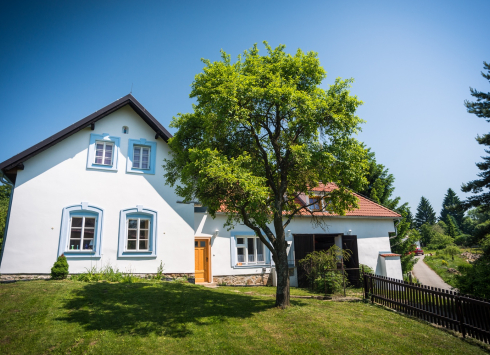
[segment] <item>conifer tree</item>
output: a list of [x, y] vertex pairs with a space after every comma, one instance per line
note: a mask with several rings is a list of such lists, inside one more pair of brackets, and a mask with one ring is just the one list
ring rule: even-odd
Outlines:
[[448, 217], [449, 215], [453, 217], [455, 222], [458, 227], [463, 223], [464, 215], [464, 211], [461, 205], [461, 201], [454, 191], [449, 187], [445, 196], [442, 204], [442, 208], [440, 214], [440, 219], [446, 223], [448, 223]]
[[436, 215], [430, 203], [426, 198], [422, 196], [419, 204], [417, 208], [417, 212], [415, 218], [416, 227], [419, 228], [424, 224], [427, 223], [431, 225], [436, 223]]
[[446, 234], [454, 238], [459, 234], [458, 231], [458, 229], [454, 217], [450, 215], [447, 215], [446, 221], [447, 219], [446, 226]]
[[[481, 171], [478, 175], [479, 179], [474, 180], [462, 185], [462, 191], [477, 194], [468, 198], [464, 201], [463, 206], [466, 209], [473, 207], [479, 207], [484, 211], [490, 211], [490, 193], [487, 189], [485, 192], [482, 190], [490, 188], [490, 156], [483, 157], [483, 162], [476, 163], [477, 167]], [[485, 119], [490, 123], [490, 92], [486, 93], [482, 92], [470, 87], [471, 95], [476, 98], [476, 102], [465, 101], [465, 104], [467, 111]], [[486, 147], [485, 152], [490, 154], [490, 132], [481, 136], [477, 136], [476, 139], [478, 143]], [[484, 61], [484, 67], [488, 72], [487, 74], [481, 73], [483, 77], [490, 81], [490, 64]]]
[[392, 210], [396, 210], [402, 206], [398, 206], [401, 198], [392, 196], [395, 188], [394, 185], [395, 178], [384, 165], [377, 163], [375, 153], [369, 148], [367, 148], [368, 166], [368, 170], [366, 176], [368, 182], [362, 189], [355, 191], [369, 198], [375, 202], [384, 206]]

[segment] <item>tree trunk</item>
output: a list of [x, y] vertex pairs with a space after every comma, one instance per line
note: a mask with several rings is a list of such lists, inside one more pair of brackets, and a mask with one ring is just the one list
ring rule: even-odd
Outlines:
[[285, 308], [290, 306], [290, 287], [289, 272], [287, 254], [287, 244], [285, 240], [285, 236], [284, 229], [282, 226], [282, 218], [280, 223], [276, 223], [276, 245], [274, 246], [277, 253], [277, 260], [274, 260], [276, 268], [277, 278], [276, 301], [276, 307]]

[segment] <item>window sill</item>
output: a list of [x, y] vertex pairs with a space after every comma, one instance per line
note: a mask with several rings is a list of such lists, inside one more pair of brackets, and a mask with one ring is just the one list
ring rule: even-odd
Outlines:
[[95, 252], [95, 250], [77, 250], [73, 249], [75, 250], [67, 250], [64, 252], [65, 254], [68, 253], [77, 253], [75, 254], [82, 253], [87, 253], [94, 254]]
[[232, 268], [237, 269], [244, 269], [261, 268], [270, 268], [271, 266], [271, 264], [249, 264], [247, 265], [236, 265]]
[[78, 251], [75, 250], [71, 251], [67, 251], [63, 252], [63, 255], [68, 258], [82, 258], [99, 259], [102, 257], [101, 256], [96, 254], [96, 251]]
[[155, 172], [153, 170], [149, 169], [144, 169], [132, 168], [129, 170], [127, 170], [127, 173], [144, 174], [155, 175]]
[[155, 253], [151, 251], [124, 251], [119, 257], [123, 258], [127, 257], [128, 258], [136, 257], [141, 258], [156, 258], [156, 253]]

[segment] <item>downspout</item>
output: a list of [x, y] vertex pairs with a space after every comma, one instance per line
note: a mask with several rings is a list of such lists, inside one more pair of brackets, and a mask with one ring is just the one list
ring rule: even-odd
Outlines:
[[10, 217], [11, 208], [13, 199], [14, 188], [14, 184], [5, 176], [1, 170], [0, 171], [0, 182], [6, 185], [7, 185], [11, 186], [11, 190], [9, 204], [6, 221], [5, 224], [2, 247], [0, 255], [0, 268], [2, 267], [1, 266], [5, 249], [6, 240]]

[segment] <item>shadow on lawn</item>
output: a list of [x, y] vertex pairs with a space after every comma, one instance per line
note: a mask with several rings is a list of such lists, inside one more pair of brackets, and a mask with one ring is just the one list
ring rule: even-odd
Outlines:
[[152, 333], [174, 337], [184, 337], [193, 333], [188, 328], [187, 324], [206, 325], [218, 323], [226, 323], [228, 318], [245, 318], [250, 317], [255, 313], [274, 307], [274, 298], [257, 299], [246, 295], [221, 293], [202, 287], [171, 282], [159, 284], [146, 283], [128, 284], [92, 283], [86, 285], [72, 293], [72, 298], [66, 301], [64, 307], [67, 311], [67, 315], [57, 320], [78, 323], [88, 330], [109, 330], [118, 334], [124, 334], [146, 336]]

